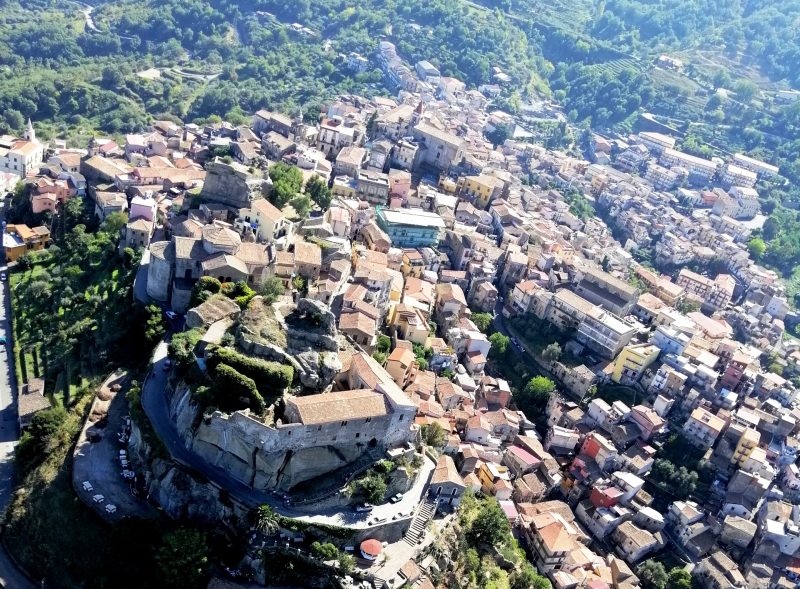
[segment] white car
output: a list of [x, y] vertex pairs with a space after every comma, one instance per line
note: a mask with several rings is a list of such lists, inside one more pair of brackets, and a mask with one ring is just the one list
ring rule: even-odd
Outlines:
[[177, 318], [177, 314], [175, 312], [171, 311], [165, 311], [165, 314], [167, 318], [171, 320], [175, 320]]
[[355, 506], [354, 510], [358, 513], [364, 513], [371, 512], [374, 506], [368, 503], [363, 503]]
[[91, 483], [88, 481], [83, 481], [82, 486], [83, 490], [89, 493], [93, 492], [93, 487]]
[[98, 503], [98, 504], [103, 503], [104, 499], [104, 496], [101, 494], [97, 494], [92, 497], [93, 502]]
[[111, 504], [107, 504], [105, 507], [105, 511], [108, 513], [114, 513], [117, 511], [117, 507], [115, 505]]

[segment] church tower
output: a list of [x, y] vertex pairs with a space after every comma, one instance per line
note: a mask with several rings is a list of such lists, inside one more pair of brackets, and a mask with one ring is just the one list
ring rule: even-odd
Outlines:
[[24, 139], [32, 142], [36, 142], [36, 134], [30, 118], [28, 118], [27, 125], [24, 135]]

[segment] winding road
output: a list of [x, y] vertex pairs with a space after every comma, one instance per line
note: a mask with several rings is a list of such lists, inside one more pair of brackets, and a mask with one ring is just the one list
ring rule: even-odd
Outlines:
[[227, 471], [211, 464], [186, 447], [170, 414], [166, 392], [168, 387], [168, 372], [163, 368], [167, 358], [167, 342], [161, 342], [155, 350], [151, 368], [143, 384], [142, 403], [145, 412], [158, 436], [176, 462], [201, 474], [215, 485], [226, 490], [244, 504], [252, 508], [268, 503], [278, 514], [305, 522], [361, 529], [371, 527], [369, 522], [376, 518], [390, 522], [412, 514], [421, 501], [435, 466], [432, 460], [426, 456], [414, 485], [404, 496], [402, 500], [395, 504], [387, 503], [375, 506], [370, 514], [358, 514], [348, 507], [322, 509], [312, 515], [286, 506], [276, 495], [256, 490], [234, 478]]

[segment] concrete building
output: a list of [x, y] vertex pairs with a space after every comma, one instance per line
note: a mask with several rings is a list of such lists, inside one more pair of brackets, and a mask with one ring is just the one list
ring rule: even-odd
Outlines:
[[660, 349], [656, 346], [652, 344], [633, 344], [625, 347], [619, 355], [615, 358], [613, 372], [611, 377], [614, 382], [628, 384], [638, 382], [644, 371], [656, 361], [660, 353]]
[[390, 239], [393, 246], [400, 248], [414, 248], [430, 246], [437, 246], [441, 233], [445, 226], [444, 222], [438, 214], [418, 209], [398, 209], [394, 210], [383, 208], [378, 208], [376, 219], [378, 225]]
[[725, 421], [701, 407], [696, 407], [684, 424], [683, 429], [684, 433], [691, 442], [701, 448], [709, 448], [714, 444], [725, 427]]

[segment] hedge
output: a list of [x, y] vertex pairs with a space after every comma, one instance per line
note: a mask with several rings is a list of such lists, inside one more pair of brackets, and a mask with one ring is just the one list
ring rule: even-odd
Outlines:
[[266, 406], [263, 398], [258, 391], [254, 381], [226, 364], [221, 363], [217, 365], [214, 385], [216, 401], [222, 408], [237, 409], [241, 399], [247, 399], [251, 410], [260, 414], [265, 410]]
[[293, 366], [285, 365], [279, 363], [251, 357], [244, 355], [230, 348], [216, 346], [206, 349], [206, 359], [208, 370], [213, 374], [215, 367], [221, 363], [225, 363], [236, 370], [254, 381], [259, 391], [272, 393], [276, 391], [283, 391], [292, 383], [294, 376]]

